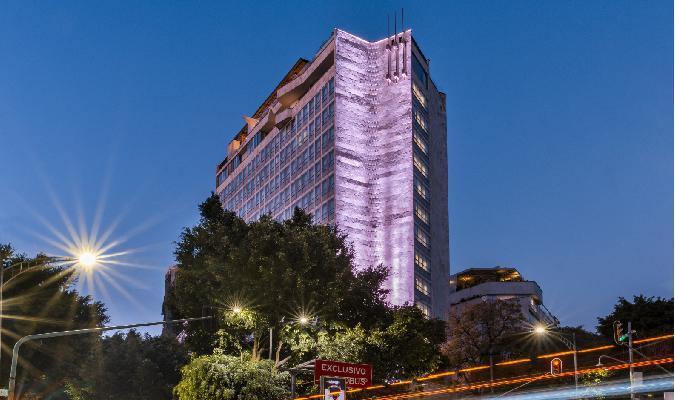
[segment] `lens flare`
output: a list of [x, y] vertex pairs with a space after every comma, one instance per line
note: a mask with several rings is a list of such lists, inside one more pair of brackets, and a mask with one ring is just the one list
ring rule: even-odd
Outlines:
[[83, 266], [87, 268], [90, 268], [96, 265], [98, 261], [97, 255], [93, 253], [87, 251], [83, 251], [78, 257], [78, 263]]
[[541, 325], [536, 325], [533, 330], [536, 334], [542, 335], [548, 332], [545, 326]]

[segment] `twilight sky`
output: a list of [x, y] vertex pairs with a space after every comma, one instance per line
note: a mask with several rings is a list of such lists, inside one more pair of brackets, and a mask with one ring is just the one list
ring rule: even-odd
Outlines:
[[114, 324], [160, 320], [164, 269], [173, 262], [172, 248], [182, 228], [197, 222], [197, 206], [214, 188], [214, 167], [224, 156], [227, 143], [243, 124], [242, 114], [252, 114], [298, 57], [310, 58], [336, 26], [371, 40], [386, 37], [386, 14], [405, 6], [406, 23], [431, 62], [431, 77], [447, 95], [451, 272], [471, 267], [513, 266], [542, 287], [546, 306], [565, 323], [594, 329], [595, 317], [608, 313], [617, 297], [640, 293], [671, 297], [673, 292], [673, 6], [671, 1], [471, 1], [436, 2], [306, 1], [268, 2], [254, 5], [249, 2], [2, 2], [0, 13], [0, 242], [10, 242], [21, 251], [59, 253], [43, 236], [54, 237], [47, 224], [67, 233], [62, 213], [76, 226], [92, 227], [100, 214], [100, 232], [114, 226], [110, 239], [123, 241], [115, 250], [135, 250], [120, 259], [135, 266], [118, 266], [115, 280], [101, 280], [93, 295], [107, 303]]

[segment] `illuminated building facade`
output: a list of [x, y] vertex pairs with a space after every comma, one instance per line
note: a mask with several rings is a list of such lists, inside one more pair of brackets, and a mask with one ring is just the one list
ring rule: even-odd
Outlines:
[[516, 268], [493, 267], [495, 268], [471, 268], [450, 276], [450, 292], [448, 302], [452, 313], [461, 313], [465, 307], [481, 302], [512, 299], [518, 302], [524, 318], [529, 324], [542, 323], [548, 326], [558, 326], [560, 321], [543, 305], [543, 293], [537, 282], [524, 280]]
[[316, 223], [336, 224], [347, 235], [355, 250], [355, 261], [358, 267], [382, 264], [388, 266], [392, 272], [386, 287], [390, 290], [389, 301], [393, 304], [415, 303], [428, 315], [445, 318], [447, 309], [449, 258], [447, 184], [447, 161], [445, 95], [438, 91], [430, 77], [428, 62], [408, 30], [372, 43], [336, 28], [311, 61], [300, 59], [229, 144], [226, 157], [216, 168], [216, 192], [225, 208], [234, 211], [248, 222], [268, 213], [278, 220], [288, 219], [296, 206], [312, 214]]

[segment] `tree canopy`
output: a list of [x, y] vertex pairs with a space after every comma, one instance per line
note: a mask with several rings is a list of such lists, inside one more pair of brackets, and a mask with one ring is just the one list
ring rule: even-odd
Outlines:
[[116, 399], [139, 400], [160, 400], [172, 398], [173, 388], [180, 379], [180, 368], [187, 363], [187, 353], [182, 345], [174, 338], [165, 336], [153, 337], [147, 334], [143, 335], [134, 330], [125, 333], [118, 333], [102, 339], [100, 345], [88, 353], [82, 355], [81, 367], [75, 377], [68, 380], [66, 391], [72, 400], [111, 400]]
[[[201, 355], [185, 367], [177, 392], [182, 398], [193, 399], [185, 393], [203, 393], [196, 389], [217, 374], [226, 387], [204, 398], [220, 399], [234, 389], [231, 378], [218, 375], [226, 373], [222, 368], [257, 368], [269, 352], [270, 332], [273, 340], [272, 365], [275, 371], [315, 358], [320, 358], [373, 364], [375, 381], [412, 378], [433, 371], [444, 363], [438, 347], [445, 340], [444, 321], [426, 318], [415, 306], [390, 307], [386, 301], [387, 291], [381, 287], [388, 275], [387, 267], [377, 266], [356, 270], [348, 238], [335, 227], [313, 224], [310, 216], [297, 208], [290, 220], [279, 222], [265, 216], [248, 224], [231, 212], [223, 210], [217, 196], [213, 195], [200, 205], [201, 219], [196, 226], [184, 230], [176, 247], [177, 270], [175, 284], [168, 291], [166, 303], [175, 317], [192, 317], [214, 309], [218, 328], [209, 329], [209, 324], [194, 323], [185, 326], [182, 334], [189, 349]], [[299, 379], [300, 389], [310, 389], [314, 381]]]
[[[386, 292], [381, 286], [387, 276], [386, 267], [374, 266], [357, 272], [353, 266], [353, 253], [344, 236], [334, 227], [312, 224], [310, 216], [298, 209], [290, 220], [279, 222], [265, 216], [259, 220], [248, 224], [231, 212], [223, 210], [217, 196], [211, 195], [200, 207], [201, 219], [198, 225], [184, 230], [175, 251], [178, 270], [175, 285], [168, 293], [167, 300], [175, 317], [189, 317], [202, 315], [205, 306], [215, 306], [225, 310], [239, 307], [254, 310], [258, 319], [254, 331], [254, 340], [262, 350], [263, 342], [257, 343], [270, 326], [279, 332], [283, 325], [304, 316], [316, 317], [325, 322], [340, 323], [350, 326], [360, 323], [367, 328], [376, 325], [387, 312]], [[206, 331], [201, 324], [194, 323], [186, 328], [186, 342], [190, 349], [201, 354], [210, 354], [216, 342], [216, 333]]]
[[[55, 264], [52, 259], [41, 254], [31, 257], [21, 254], [17, 254], [10, 244], [0, 245], [0, 264], [5, 270], [2, 349], [3, 357], [0, 380], [7, 383], [12, 348], [17, 339], [25, 335], [55, 331], [101, 326], [108, 321], [104, 305], [88, 296], [83, 296], [71, 288], [73, 273], [72, 269]], [[76, 337], [51, 338], [41, 342], [28, 342], [21, 348], [18, 371], [17, 392], [26, 398], [34, 397], [43, 398], [49, 395], [53, 398], [63, 398], [62, 390], [66, 377], [75, 375], [79, 368], [81, 354], [96, 346], [100, 336], [94, 335], [85, 335]]]
[[597, 331], [609, 340], [613, 340], [613, 325], [614, 321], [621, 321], [624, 325], [624, 330], [626, 330], [628, 321], [632, 321], [632, 329], [636, 330], [638, 335], [643, 337], [673, 332], [673, 321], [674, 317], [673, 308], [673, 298], [668, 299], [659, 297], [647, 297], [643, 295], [633, 296], [632, 302], [620, 296], [614, 307], [612, 312], [606, 316], [598, 318]]

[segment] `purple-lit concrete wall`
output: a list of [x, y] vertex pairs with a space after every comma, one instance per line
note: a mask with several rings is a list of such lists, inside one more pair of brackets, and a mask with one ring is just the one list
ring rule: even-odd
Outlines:
[[[410, 30], [403, 34], [406, 42], [405, 70], [409, 72], [395, 83], [386, 80], [388, 59], [387, 41], [369, 42], [337, 29], [335, 40], [335, 91], [335, 152], [336, 156], [335, 177], [336, 222], [339, 228], [347, 234], [354, 247], [357, 266], [362, 267], [380, 264], [390, 267], [391, 275], [387, 286], [390, 291], [390, 302], [394, 304], [414, 303], [414, 247], [412, 137], [412, 107], [410, 73], [411, 47]], [[398, 57], [399, 73], [403, 71], [403, 46], [400, 46]], [[392, 75], [396, 66], [395, 49], [391, 59]]]

